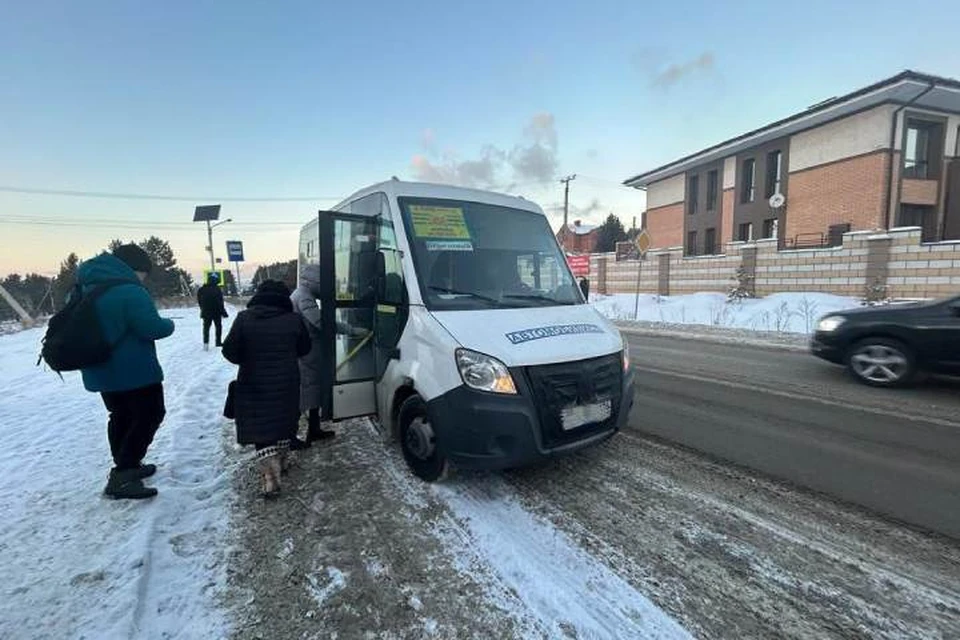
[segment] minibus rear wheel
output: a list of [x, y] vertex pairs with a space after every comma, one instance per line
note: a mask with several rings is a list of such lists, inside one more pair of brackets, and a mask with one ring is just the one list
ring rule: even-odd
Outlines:
[[448, 471], [448, 461], [437, 451], [435, 435], [428, 417], [426, 405], [420, 396], [414, 394], [402, 403], [399, 413], [400, 441], [402, 451], [407, 464], [415, 475], [426, 482], [436, 482], [445, 478]]

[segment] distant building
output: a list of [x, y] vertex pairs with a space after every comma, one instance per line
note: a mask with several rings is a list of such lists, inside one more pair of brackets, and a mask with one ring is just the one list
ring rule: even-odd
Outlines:
[[727, 242], [777, 239], [780, 249], [840, 246], [844, 232], [920, 226], [924, 242], [960, 239], [960, 81], [907, 71], [840, 97], [825, 100], [791, 116], [632, 177], [624, 184], [647, 191], [646, 225], [656, 248], [683, 247], [685, 256], [722, 254]]
[[598, 226], [582, 224], [582, 220], [575, 220], [572, 224], [568, 224], [565, 228], [561, 228], [557, 235], [558, 241], [567, 253], [591, 253], [595, 252], [598, 239]]

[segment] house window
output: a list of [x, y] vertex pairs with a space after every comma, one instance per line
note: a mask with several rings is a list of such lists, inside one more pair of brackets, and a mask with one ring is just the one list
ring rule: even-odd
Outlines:
[[762, 237], [765, 239], [773, 238], [777, 237], [778, 229], [778, 218], [770, 218], [763, 221]]
[[704, 245], [704, 254], [709, 255], [714, 255], [719, 253], [716, 241], [716, 232], [715, 228], [707, 228], [705, 232]]
[[903, 177], [910, 179], [936, 179], [939, 168], [937, 147], [942, 145], [942, 123], [913, 119], [908, 119], [904, 147], [904, 158]]
[[929, 206], [911, 205], [901, 205], [899, 226], [911, 226], [920, 227], [922, 230], [921, 238], [923, 242], [929, 242], [936, 241], [937, 237], [936, 222], [936, 213], [933, 207]]
[[767, 154], [766, 175], [766, 182], [765, 197], [768, 199], [777, 193], [782, 193], [781, 189], [782, 183], [782, 154], [780, 150], [776, 150]]
[[744, 160], [742, 165], [741, 192], [741, 203], [750, 203], [755, 201], [756, 180], [755, 169], [755, 161], [753, 158]]
[[713, 170], [708, 172], [707, 179], [706, 210], [710, 212], [716, 211], [717, 206], [718, 186], [718, 170]]
[[738, 228], [738, 234], [737, 239], [742, 242], [751, 242], [753, 239], [753, 227], [752, 223], [741, 223]]
[[697, 231], [691, 231], [687, 233], [687, 238], [686, 255], [693, 256], [697, 255]]
[[695, 175], [689, 178], [688, 191], [688, 211], [690, 215], [698, 213], [699, 180], [699, 176]]

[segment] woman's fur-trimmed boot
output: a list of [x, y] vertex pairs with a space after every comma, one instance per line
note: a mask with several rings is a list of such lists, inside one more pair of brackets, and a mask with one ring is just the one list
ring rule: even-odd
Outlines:
[[263, 496], [269, 498], [274, 497], [280, 493], [281, 489], [281, 450], [277, 447], [273, 446], [260, 450], [257, 454], [257, 458], [259, 462], [262, 479], [262, 492]]

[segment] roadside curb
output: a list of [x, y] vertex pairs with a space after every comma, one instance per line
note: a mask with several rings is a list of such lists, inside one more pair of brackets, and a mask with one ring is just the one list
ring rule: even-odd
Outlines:
[[767, 350], [803, 353], [808, 351], [807, 343], [798, 343], [781, 342], [759, 338], [753, 338], [739, 334], [735, 335], [724, 335], [720, 333], [702, 333], [693, 328], [689, 331], [682, 330], [640, 326], [624, 323], [615, 322], [616, 327], [624, 334], [631, 335], [655, 336], [718, 344], [750, 346]]

